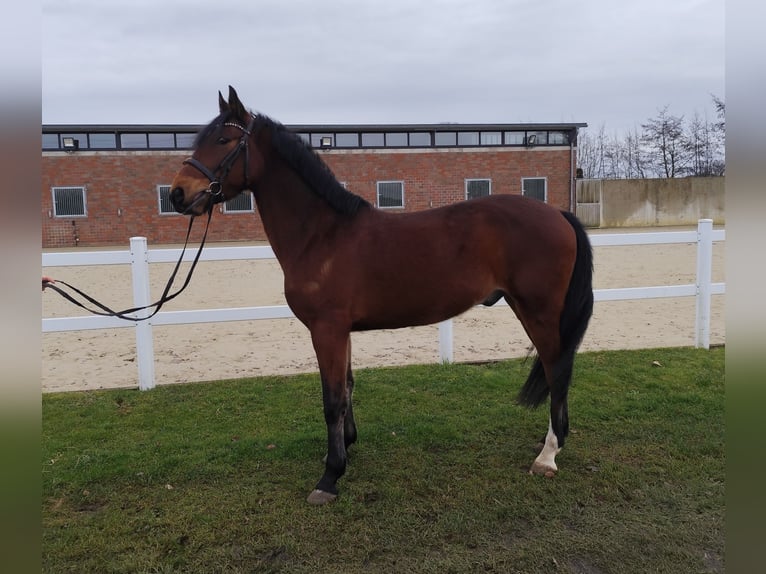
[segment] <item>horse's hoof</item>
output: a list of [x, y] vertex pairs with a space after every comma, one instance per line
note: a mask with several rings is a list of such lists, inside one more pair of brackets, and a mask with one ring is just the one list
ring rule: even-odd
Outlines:
[[543, 476], [547, 478], [553, 478], [557, 472], [557, 468], [546, 465], [535, 461], [529, 471], [529, 475], [536, 475]]
[[321, 490], [315, 489], [310, 494], [307, 499], [307, 503], [314, 505], [323, 505], [334, 501], [338, 495], [327, 492]]

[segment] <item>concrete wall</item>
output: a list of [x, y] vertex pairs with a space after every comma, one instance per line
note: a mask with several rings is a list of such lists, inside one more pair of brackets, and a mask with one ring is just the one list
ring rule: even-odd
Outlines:
[[577, 180], [577, 213], [586, 225], [605, 228], [620, 227], [669, 226], [692, 225], [702, 218], [710, 218], [717, 224], [725, 224], [725, 177], [691, 177], [687, 178], [628, 180]]

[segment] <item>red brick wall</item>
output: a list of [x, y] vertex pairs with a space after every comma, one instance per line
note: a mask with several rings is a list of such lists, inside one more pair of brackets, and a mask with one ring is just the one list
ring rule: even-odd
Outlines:
[[[187, 152], [135, 152], [47, 152], [42, 156], [42, 247], [105, 246], [126, 246], [131, 236], [146, 236], [150, 245], [181, 243], [189, 221], [182, 215], [159, 215], [157, 186], [170, 184]], [[492, 194], [520, 194], [522, 177], [547, 177], [547, 203], [563, 209], [569, 209], [571, 167], [569, 148], [515, 148], [381, 151], [337, 150], [320, 152], [339, 180], [345, 182], [348, 189], [374, 203], [376, 199], [376, 182], [384, 180], [404, 181], [405, 210], [411, 211], [435, 207], [462, 200], [465, 196], [465, 179], [492, 179]], [[266, 239], [259, 217], [251, 213], [217, 213], [213, 215], [208, 241], [246, 241]], [[59, 186], [86, 187], [87, 218], [54, 218], [51, 188]], [[194, 239], [200, 239], [203, 227], [201, 219], [195, 226]]]

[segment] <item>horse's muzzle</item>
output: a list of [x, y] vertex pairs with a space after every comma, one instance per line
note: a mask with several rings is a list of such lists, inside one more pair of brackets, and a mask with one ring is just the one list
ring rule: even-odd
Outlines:
[[178, 213], [185, 214], [191, 214], [198, 215], [204, 212], [207, 207], [209, 199], [209, 194], [203, 192], [197, 195], [191, 203], [186, 203], [184, 190], [180, 187], [176, 187], [171, 190], [169, 197], [172, 206]]

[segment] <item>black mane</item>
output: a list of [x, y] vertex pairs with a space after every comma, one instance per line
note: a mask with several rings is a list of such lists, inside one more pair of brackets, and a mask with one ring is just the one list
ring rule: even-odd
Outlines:
[[338, 181], [328, 166], [306, 141], [280, 123], [260, 114], [257, 123], [270, 127], [272, 135], [272, 145], [279, 154], [316, 194], [322, 198], [339, 213], [347, 215], [355, 215], [360, 208], [371, 207], [370, 203], [363, 198], [346, 190]]

